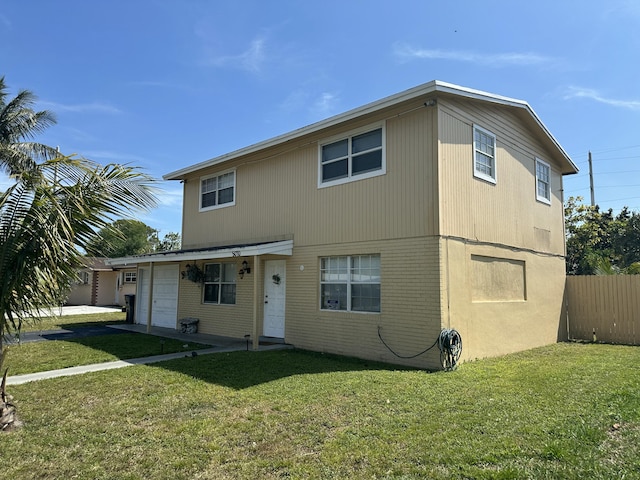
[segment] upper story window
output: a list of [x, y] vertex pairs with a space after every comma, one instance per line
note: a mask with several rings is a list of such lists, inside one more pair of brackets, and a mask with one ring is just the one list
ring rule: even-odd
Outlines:
[[551, 203], [551, 196], [550, 171], [551, 173], [550, 165], [540, 159], [536, 159], [536, 199], [542, 202], [549, 204]]
[[207, 210], [223, 207], [235, 205], [235, 170], [221, 175], [204, 177], [201, 179], [200, 188], [200, 211]]
[[346, 137], [331, 139], [319, 145], [319, 178], [318, 187], [330, 186], [384, 174], [386, 170], [385, 155], [384, 127], [380, 126], [376, 128], [358, 132]]
[[495, 157], [496, 143], [496, 136], [492, 133], [480, 127], [474, 125], [473, 129], [474, 139], [474, 176], [492, 183], [496, 183], [496, 161]]
[[124, 283], [136, 283], [137, 277], [137, 272], [124, 272]]

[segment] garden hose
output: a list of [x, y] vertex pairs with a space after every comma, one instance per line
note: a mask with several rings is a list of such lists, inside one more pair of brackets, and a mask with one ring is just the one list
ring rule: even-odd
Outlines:
[[424, 350], [414, 355], [404, 356], [397, 353], [386, 343], [381, 334], [381, 327], [378, 325], [378, 337], [386, 348], [394, 355], [399, 358], [406, 359], [410, 359], [415, 358], [427, 352], [437, 345], [440, 350], [440, 358], [442, 367], [446, 371], [455, 370], [462, 352], [462, 340], [460, 334], [454, 329], [443, 329], [433, 344]]
[[438, 339], [438, 343], [441, 354], [440, 353], [441, 364], [444, 370], [447, 371], [455, 370], [462, 351], [462, 340], [460, 334], [454, 329], [443, 329], [440, 334]]

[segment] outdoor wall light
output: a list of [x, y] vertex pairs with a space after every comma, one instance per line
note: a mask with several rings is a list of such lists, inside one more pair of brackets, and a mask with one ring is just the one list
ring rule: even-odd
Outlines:
[[247, 261], [245, 259], [242, 263], [242, 269], [240, 269], [238, 273], [239, 273], [241, 279], [243, 279], [245, 273], [248, 274], [252, 273], [251, 272], [251, 268], [249, 266]]

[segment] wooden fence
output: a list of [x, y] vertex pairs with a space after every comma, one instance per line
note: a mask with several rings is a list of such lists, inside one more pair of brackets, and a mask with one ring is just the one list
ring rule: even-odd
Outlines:
[[567, 276], [565, 296], [567, 302], [568, 330], [569, 339], [593, 341], [595, 333], [596, 341], [618, 344], [635, 345], [640, 345], [640, 275], [606, 275], [602, 276]]

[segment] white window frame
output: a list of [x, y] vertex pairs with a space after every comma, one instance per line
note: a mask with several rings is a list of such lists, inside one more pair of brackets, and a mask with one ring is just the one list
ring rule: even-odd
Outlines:
[[131, 272], [123, 272], [123, 283], [128, 284], [136, 283], [137, 281], [137, 272], [133, 271]]
[[82, 285], [87, 285], [89, 284], [91, 279], [91, 275], [89, 271], [80, 271], [79, 273], [79, 277], [77, 283], [77, 284]]
[[[342, 255], [321, 257], [319, 260], [319, 268], [320, 276], [319, 280], [320, 290], [319, 294], [320, 310], [334, 312], [373, 314], [381, 314], [381, 269], [382, 271], [380, 254], [362, 254], [360, 255]], [[361, 310], [353, 309], [352, 301], [354, 285], [377, 285], [380, 291], [379, 302], [379, 310]], [[353, 260], [362, 258], [364, 257], [377, 257], [379, 266], [377, 281], [370, 279], [366, 281], [359, 281], [355, 278], [362, 270], [354, 268]], [[346, 308], [333, 308], [328, 305], [324, 305], [323, 298], [323, 285], [344, 285], [346, 289]], [[330, 278], [323, 280], [323, 272], [331, 272], [331, 269], [323, 269], [323, 260], [331, 260], [338, 261], [341, 259], [346, 259], [346, 271], [342, 272], [333, 271], [330, 275], [337, 275], [337, 278]]]
[[[325, 139], [318, 143], [318, 188], [323, 188], [352, 182], [366, 179], [386, 174], [386, 127], [385, 122], [370, 125], [349, 132], [345, 134], [338, 135]], [[353, 157], [352, 152], [352, 141], [354, 137], [377, 130], [381, 129], [381, 146], [370, 150], [358, 153], [362, 154], [380, 149], [382, 154], [380, 169], [375, 170], [359, 174], [352, 174]], [[348, 154], [345, 158], [348, 163], [348, 172], [346, 177], [333, 180], [323, 181], [323, 164], [322, 159], [323, 147], [343, 140], [348, 140]]]
[[[206, 262], [203, 267], [203, 271], [205, 274], [202, 291], [202, 303], [209, 305], [235, 305], [237, 301], [237, 285], [236, 278], [237, 266], [235, 263], [221, 262]], [[223, 285], [234, 285], [234, 299], [233, 303], [226, 303], [222, 302], [222, 289]], [[219, 265], [220, 273], [219, 279], [216, 281], [208, 281], [206, 277], [207, 265]], [[206, 288], [207, 285], [218, 285], [218, 296], [215, 301], [205, 300]], [[224, 281], [224, 270], [227, 268], [231, 268], [234, 273], [233, 281]]]
[[[233, 206], [236, 204], [237, 191], [236, 186], [236, 181], [237, 177], [236, 170], [234, 169], [206, 176], [200, 177], [199, 182], [199, 195], [198, 199], [199, 211], [202, 212]], [[203, 182], [214, 178], [218, 179], [229, 174], [233, 174], [233, 201], [221, 204], [220, 205], [216, 199], [216, 205], [204, 207], [202, 205], [203, 194], [208, 192], [203, 192]], [[216, 187], [216, 197], [219, 191]]]
[[[536, 180], [535, 185], [536, 199], [541, 202], [550, 205], [551, 203], [551, 173], [552, 173], [550, 164], [536, 157], [535, 162], [535, 176]], [[541, 178], [539, 174], [539, 165], [546, 169], [547, 179]], [[546, 185], [546, 192], [549, 196], [540, 195], [540, 184]]]
[[[496, 159], [497, 149], [497, 142], [496, 135], [488, 130], [477, 125], [473, 125], [473, 135], [472, 139], [473, 147], [473, 169], [475, 177], [493, 184], [497, 184], [497, 163]], [[485, 152], [477, 148], [476, 143], [476, 131], [492, 139], [493, 141], [493, 156], [491, 156]], [[478, 154], [491, 159], [493, 175], [489, 175], [478, 168]]]

